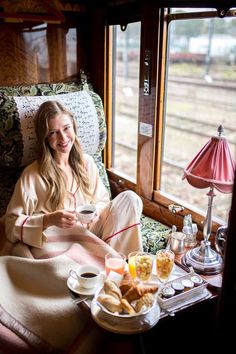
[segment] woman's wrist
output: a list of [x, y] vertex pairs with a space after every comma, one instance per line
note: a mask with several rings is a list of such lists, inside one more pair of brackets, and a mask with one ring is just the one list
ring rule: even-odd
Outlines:
[[45, 229], [49, 227], [50, 225], [49, 224], [49, 220], [50, 214], [44, 214], [43, 219], [43, 229]]

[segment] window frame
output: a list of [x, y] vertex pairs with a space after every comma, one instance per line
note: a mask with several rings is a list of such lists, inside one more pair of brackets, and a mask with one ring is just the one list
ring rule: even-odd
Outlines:
[[[213, 10], [208, 10], [196, 12], [176, 13], [170, 13], [170, 8], [168, 8], [165, 15], [164, 26], [166, 26], [165, 38], [166, 42], [166, 47], [162, 50], [161, 57], [165, 59], [165, 63], [161, 63], [161, 68], [164, 72], [162, 76], [164, 76], [164, 84], [161, 80], [160, 85], [160, 90], [163, 94], [160, 98], [158, 103], [159, 105], [166, 100], [165, 93], [165, 85], [167, 84], [168, 78], [166, 73], [168, 64], [167, 61], [167, 53], [168, 47], [167, 43], [168, 39], [168, 27], [172, 20], [190, 19], [215, 18], [219, 18], [219, 10], [211, 11]], [[184, 202], [179, 200], [173, 196], [173, 198], [160, 190], [161, 166], [159, 163], [156, 163], [156, 167], [155, 172], [157, 177], [156, 182], [156, 187], [153, 192], [153, 200], [158, 203], [165, 207], [172, 203], [179, 204], [181, 201], [181, 205], [185, 208], [182, 214], [183, 216], [191, 213], [193, 217], [194, 222], [196, 222], [201, 230], [202, 230], [205, 217], [205, 213]], [[214, 234], [220, 226], [226, 223], [217, 217], [213, 217], [212, 230]], [[235, 17], [235, 10], [229, 10], [226, 17]], [[162, 121], [164, 126], [164, 110], [160, 111], [160, 115], [162, 115]], [[157, 154], [158, 156], [161, 154], [162, 144]]]
[[[165, 100], [167, 77], [166, 64], [167, 66], [167, 55], [168, 25], [173, 19], [180, 18], [201, 18], [218, 17], [218, 11], [193, 12], [188, 14], [171, 14], [168, 8], [159, 8], [152, 2], [148, 2], [147, 6], [143, 5], [140, 18], [141, 24], [141, 42], [140, 65], [139, 96], [139, 111], [138, 124], [143, 123], [152, 125], [152, 137], [148, 137], [138, 133], [137, 168], [137, 178], [135, 183], [130, 180], [120, 171], [115, 170], [112, 166], [112, 82], [112, 32], [108, 25], [105, 29], [106, 46], [105, 59], [105, 71], [106, 75], [105, 84], [105, 102], [108, 130], [107, 143], [104, 156], [107, 170], [111, 185], [111, 189], [114, 196], [126, 188], [133, 190], [139, 194], [143, 201], [145, 214], [156, 219], [165, 224], [170, 226], [174, 224], [179, 228], [182, 227], [184, 216], [191, 213], [194, 222], [198, 224], [201, 236], [205, 214], [192, 206], [182, 203], [184, 210], [178, 214], [169, 213], [168, 205], [175, 203], [179, 204], [179, 201], [160, 191], [160, 186], [162, 155], [163, 130], [165, 111]], [[146, 50], [150, 50], [151, 55], [150, 84], [150, 95], [147, 96], [143, 95], [144, 83], [144, 56]], [[219, 226], [223, 224], [221, 219], [213, 218], [212, 229], [212, 235], [216, 232]], [[122, 20], [118, 20], [115, 24], [122, 24]], [[126, 23], [130, 23], [129, 22], [126, 17]], [[131, 17], [130, 22], [134, 22]]]

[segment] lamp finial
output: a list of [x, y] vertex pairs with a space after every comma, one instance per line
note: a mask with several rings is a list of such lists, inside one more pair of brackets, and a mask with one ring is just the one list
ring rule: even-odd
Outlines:
[[223, 135], [224, 131], [224, 129], [222, 125], [220, 125], [217, 130], [218, 132], [218, 136], [221, 137]]

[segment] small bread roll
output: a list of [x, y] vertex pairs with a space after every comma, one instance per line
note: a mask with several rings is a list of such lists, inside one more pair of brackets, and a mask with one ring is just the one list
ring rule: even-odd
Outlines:
[[110, 295], [106, 294], [100, 294], [97, 299], [98, 302], [102, 305], [108, 310], [113, 313], [115, 312], [119, 312], [121, 311], [121, 307], [120, 300]]
[[135, 312], [134, 308], [131, 305], [126, 299], [122, 298], [120, 304], [121, 302], [121, 307], [125, 313], [130, 314], [134, 314]]
[[109, 295], [111, 295], [119, 300], [120, 300], [122, 295], [121, 296], [121, 292], [120, 289], [115, 282], [108, 280], [107, 279], [104, 283], [104, 284], [103, 288], [105, 293]]

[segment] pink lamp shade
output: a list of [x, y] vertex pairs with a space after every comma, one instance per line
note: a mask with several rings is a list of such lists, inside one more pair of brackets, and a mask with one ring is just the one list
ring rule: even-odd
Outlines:
[[214, 187], [218, 190], [223, 193], [231, 193], [234, 182], [234, 176], [236, 165], [231, 153], [230, 147], [225, 137], [223, 136], [216, 136], [211, 138], [197, 154], [185, 169], [183, 179], [186, 178], [189, 183], [193, 186], [201, 189], [209, 187]]

